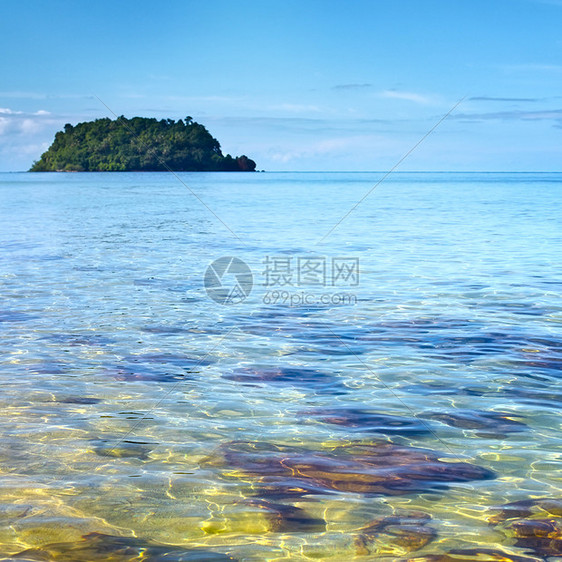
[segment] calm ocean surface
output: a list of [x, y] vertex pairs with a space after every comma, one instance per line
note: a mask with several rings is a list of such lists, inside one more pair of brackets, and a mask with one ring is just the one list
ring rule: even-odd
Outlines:
[[[395, 174], [384, 182], [326, 237], [333, 227], [383, 176], [378, 173], [180, 173], [181, 181], [166, 173], [29, 174], [0, 174], [0, 560], [424, 560], [562, 560], [562, 441], [560, 409], [562, 402], [562, 174]], [[228, 305], [216, 303], [217, 285], [204, 289], [207, 266], [224, 255], [241, 259], [253, 273], [253, 287], [230, 270], [215, 269], [222, 288], [239, 290]]]

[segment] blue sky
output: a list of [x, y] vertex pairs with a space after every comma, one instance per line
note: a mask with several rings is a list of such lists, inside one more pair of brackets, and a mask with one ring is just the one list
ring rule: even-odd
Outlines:
[[2, 0], [0, 7], [0, 171], [25, 170], [40, 156], [63, 125], [112, 115], [104, 105], [117, 115], [178, 118], [190, 115], [218, 138], [225, 153], [246, 154], [257, 160], [259, 170], [388, 170], [462, 98], [462, 103], [399, 168], [405, 170], [561, 171], [562, 155], [562, 0], [271, 0], [153, 1], [135, 0], [108, 1]]

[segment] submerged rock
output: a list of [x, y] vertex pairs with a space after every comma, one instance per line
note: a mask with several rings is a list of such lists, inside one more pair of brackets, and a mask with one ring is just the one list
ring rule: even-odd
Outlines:
[[130, 382], [140, 381], [145, 382], [160, 382], [164, 383], [171, 382], [176, 382], [182, 380], [193, 380], [187, 371], [181, 370], [174, 366], [162, 368], [156, 368], [141, 364], [135, 365], [126, 365], [120, 365], [110, 366], [104, 370], [104, 374], [111, 376], [114, 380]]
[[303, 367], [284, 367], [266, 368], [253, 367], [249, 368], [241, 368], [237, 369], [230, 374], [223, 376], [227, 379], [245, 383], [264, 383], [283, 384], [300, 387], [306, 387], [318, 390], [324, 390], [327, 388], [344, 388], [336, 376], [319, 370]]
[[440, 554], [430, 555], [412, 558], [408, 558], [405, 562], [542, 562], [539, 559], [516, 555], [493, 549], [479, 548], [473, 548], [471, 549], [456, 549], [444, 554]]
[[554, 556], [562, 556], [562, 500], [558, 498], [538, 498], [508, 503], [492, 510], [494, 514], [487, 520], [494, 525], [501, 525], [500, 529], [508, 537], [515, 540], [515, 546], [522, 548], [527, 552], [540, 556], [544, 559]]
[[60, 397], [55, 400], [58, 403], [70, 404], [85, 405], [90, 405], [99, 403], [102, 400], [97, 398], [92, 397], [78, 396], [63, 397], [65, 398]]
[[544, 515], [545, 513], [556, 516], [562, 516], [562, 498], [539, 498], [535, 499], [522, 500], [513, 502], [497, 507], [490, 509], [495, 514], [487, 519], [491, 524], [498, 524], [512, 519], [523, 518], [527, 518], [534, 514]]
[[506, 535], [516, 538], [515, 545], [540, 556], [545, 557], [562, 555], [562, 523], [551, 519], [524, 519], [513, 522], [506, 527]]
[[244, 503], [268, 511], [267, 517], [269, 524], [269, 530], [273, 532], [322, 532], [326, 530], [326, 523], [323, 519], [310, 517], [303, 508], [282, 504], [274, 503], [264, 500], [248, 500]]
[[192, 549], [173, 545], [164, 545], [137, 538], [115, 536], [98, 533], [91, 533], [83, 536], [81, 541], [49, 544], [39, 548], [29, 549], [11, 556], [10, 559], [44, 562], [75, 562], [79, 561], [88, 562], [104, 561], [125, 562], [135, 562], [141, 560], [145, 562], [222, 562], [236, 560], [228, 556], [196, 548]]
[[23, 322], [37, 319], [39, 317], [37, 316], [26, 313], [16, 311], [8, 310], [0, 310], [0, 322]]
[[520, 386], [506, 386], [498, 388], [498, 395], [507, 397], [511, 399], [516, 398], [519, 402], [544, 407], [559, 408], [562, 403], [562, 392], [560, 392], [552, 385], [543, 385], [538, 388], [536, 387], [532, 388]]
[[234, 442], [222, 447], [222, 455], [227, 466], [237, 468], [269, 485], [294, 486], [309, 489], [318, 495], [335, 491], [374, 495], [400, 495], [443, 488], [449, 483], [494, 478], [494, 472], [466, 462], [446, 462], [442, 459], [445, 455], [433, 451], [381, 442], [365, 444], [359, 443], [335, 447], [330, 450], [321, 451], [248, 442]]
[[188, 328], [177, 326], [164, 326], [152, 325], [150, 326], [145, 326], [140, 328], [140, 331], [147, 333], [162, 335], [172, 335], [189, 333], [197, 331], [193, 328]]
[[513, 414], [500, 412], [491, 412], [475, 410], [462, 410], [450, 412], [437, 412], [425, 415], [428, 419], [435, 420], [453, 427], [472, 430], [486, 430], [489, 432], [481, 435], [489, 437], [500, 437], [504, 434], [519, 432], [523, 431], [528, 428], [524, 423], [515, 419]]
[[194, 373], [200, 368], [210, 365], [212, 362], [204, 358], [200, 358], [177, 354], [164, 354], [144, 354], [125, 356], [121, 362], [106, 369], [106, 373], [113, 376], [116, 380], [133, 381], [176, 382], [182, 380], [191, 380], [190, 373]]
[[334, 408], [330, 409], [320, 409], [303, 412], [303, 415], [308, 415], [323, 422], [341, 426], [355, 430], [359, 432], [368, 432], [379, 433], [390, 435], [416, 436], [432, 433], [426, 423], [422, 422], [415, 418], [411, 418], [379, 413], [357, 408]]
[[304, 499], [305, 497], [319, 492], [312, 486], [307, 487], [300, 485], [267, 484], [260, 482], [254, 483], [252, 496], [258, 498], [270, 500], [279, 500], [292, 498], [299, 499]]
[[147, 354], [131, 355], [124, 357], [123, 361], [131, 363], [168, 364], [187, 369], [189, 369], [211, 365], [212, 361], [204, 357], [200, 358], [186, 355], [169, 353], [162, 353], [160, 354]]
[[138, 442], [125, 440], [113, 442], [107, 441], [97, 441], [98, 445], [93, 449], [99, 456], [117, 458], [136, 458], [142, 460], [148, 460], [152, 447], [149, 447], [150, 443], [142, 442]]
[[354, 538], [354, 542], [357, 556], [363, 556], [373, 554], [381, 555], [380, 548], [381, 543], [410, 552], [421, 549], [437, 536], [435, 529], [426, 525], [431, 519], [431, 515], [418, 511], [399, 511], [392, 515], [376, 519], [367, 525], [358, 530], [358, 534]]
[[66, 346], [76, 347], [83, 346], [103, 346], [115, 343], [115, 340], [101, 334], [79, 334], [57, 333], [52, 334], [41, 337], [40, 340], [62, 344]]

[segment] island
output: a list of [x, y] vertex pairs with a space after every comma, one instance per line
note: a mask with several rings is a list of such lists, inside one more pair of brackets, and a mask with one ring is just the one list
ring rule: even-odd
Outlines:
[[80, 123], [76, 125], [66, 124], [63, 131], [57, 132], [51, 146], [31, 168], [30, 172], [45, 172], [62, 171], [66, 172], [131, 171], [255, 171], [256, 163], [245, 155], [237, 157], [222, 154], [219, 142], [210, 134], [206, 128], [189, 117], [177, 120], [136, 117], [129, 119], [122, 116], [114, 120], [105, 118]]

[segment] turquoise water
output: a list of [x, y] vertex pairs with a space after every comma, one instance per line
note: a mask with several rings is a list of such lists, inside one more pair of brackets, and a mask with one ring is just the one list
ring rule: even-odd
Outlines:
[[[462, 560], [562, 559], [562, 508], [549, 508], [544, 499], [559, 498], [562, 478], [560, 423], [562, 349], [561, 174], [395, 174], [379, 186], [327, 237], [332, 228], [383, 176], [376, 173], [334, 173], [178, 174], [139, 173], [57, 174], [0, 174], [0, 385], [0, 555], [5, 559], [46, 560]], [[253, 289], [243, 301], [223, 306], [210, 299], [202, 282], [209, 264], [225, 255], [244, 261], [253, 272]], [[333, 282], [334, 259], [358, 265], [359, 276]], [[553, 527], [546, 538], [528, 526], [547, 519]], [[305, 276], [304, 265], [312, 257], [324, 277]], [[497, 516], [497, 508], [511, 501], [528, 507]], [[285, 273], [287, 284], [273, 283], [271, 263]], [[458, 558], [437, 557], [455, 550], [467, 551]]]

